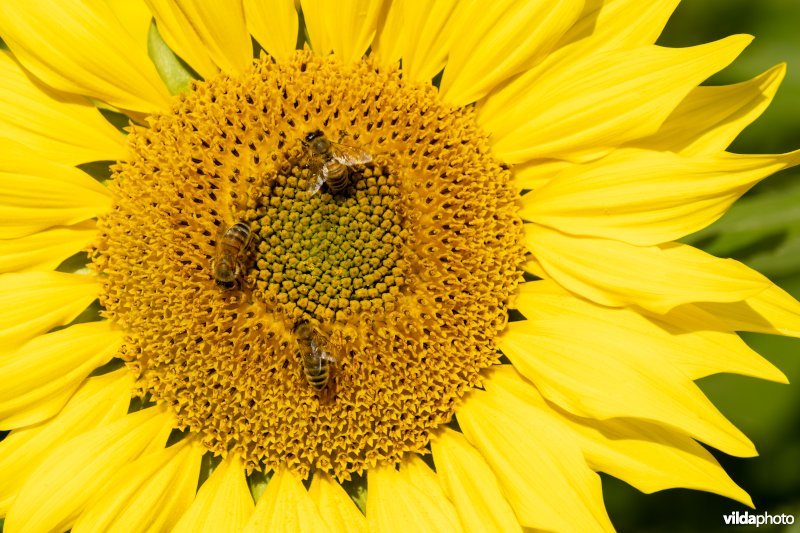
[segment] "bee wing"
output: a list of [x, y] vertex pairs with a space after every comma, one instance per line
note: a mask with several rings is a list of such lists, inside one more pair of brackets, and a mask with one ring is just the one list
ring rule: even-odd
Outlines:
[[307, 191], [312, 195], [316, 193], [323, 185], [327, 176], [327, 167], [322, 159], [314, 157], [309, 164], [311, 183]]
[[217, 231], [215, 239], [215, 251], [211, 263], [212, 272], [215, 277], [218, 277], [222, 268], [222, 263], [222, 244], [225, 232], [228, 229], [224, 223], [220, 225]]
[[252, 230], [248, 231], [247, 235], [241, 247], [238, 251], [238, 257], [242, 258], [246, 258], [254, 251], [252, 246], [255, 241], [255, 235]]
[[325, 351], [316, 341], [312, 339], [310, 343], [311, 352], [314, 359], [317, 363], [317, 370], [320, 370], [322, 368], [323, 364], [327, 362], [329, 357]]
[[219, 227], [216, 234], [215, 241], [215, 257], [219, 257], [221, 251], [223, 239], [225, 233], [228, 228], [223, 222]]
[[333, 158], [340, 163], [346, 166], [350, 166], [372, 162], [372, 155], [360, 148], [352, 146], [331, 142], [331, 148], [330, 153]]
[[[308, 194], [312, 195], [319, 191], [322, 186], [325, 182], [325, 179], [322, 174], [317, 175], [315, 180], [308, 189]], [[324, 173], [327, 174], [327, 172]]]

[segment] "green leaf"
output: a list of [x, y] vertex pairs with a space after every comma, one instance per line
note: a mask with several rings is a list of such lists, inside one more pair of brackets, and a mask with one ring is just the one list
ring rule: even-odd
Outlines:
[[177, 94], [188, 90], [191, 82], [195, 77], [187, 65], [176, 56], [163, 40], [154, 21], [152, 21], [149, 29], [148, 38], [148, 53], [150, 57], [155, 65], [159, 75], [164, 82], [171, 94]]
[[55, 269], [60, 272], [79, 274], [88, 273], [87, 266], [90, 262], [88, 253], [84, 251], [80, 251], [66, 259]]
[[265, 474], [259, 471], [254, 471], [249, 475], [247, 476], [247, 480], [250, 491], [255, 501], [259, 500], [263, 494], [269, 481], [274, 473]]
[[353, 476], [350, 480], [346, 480], [341, 483], [342, 486], [359, 509], [362, 514], [366, 514], [367, 484], [367, 479], [365, 474], [360, 476]]
[[99, 182], [104, 183], [111, 179], [113, 173], [111, 167], [117, 163], [113, 161], [94, 161], [92, 162], [76, 165], [79, 169], [86, 173]]
[[298, 7], [299, 27], [297, 39], [295, 48], [299, 50], [303, 50], [306, 43], [310, 44], [307, 27], [305, 23], [305, 18], [302, 7], [298, 3]]
[[123, 113], [103, 106], [96, 103], [95, 105], [106, 120], [119, 131], [125, 135], [128, 135], [128, 130], [131, 124], [131, 119]]
[[198, 482], [198, 487], [202, 485], [210, 476], [214, 472], [221, 462], [221, 457], [214, 456], [212, 452], [206, 452], [201, 459], [201, 465], [200, 474]]

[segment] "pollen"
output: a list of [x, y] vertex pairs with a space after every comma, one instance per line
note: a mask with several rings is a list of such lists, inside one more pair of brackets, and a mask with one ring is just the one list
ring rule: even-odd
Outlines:
[[[98, 220], [99, 236], [91, 251], [93, 267], [101, 277], [103, 313], [127, 334], [119, 355], [136, 374], [139, 394], [170, 406], [182, 428], [198, 435], [208, 450], [218, 455], [239, 454], [251, 470], [269, 471], [283, 464], [304, 478], [317, 468], [343, 480], [377, 465], [397, 462], [408, 452], [424, 453], [432, 430], [450, 421], [460, 397], [479, 384], [481, 370], [498, 362], [496, 339], [504, 328], [524, 257], [522, 225], [509, 169], [494, 158], [470, 108], [454, 108], [441, 101], [434, 86], [406, 82], [397, 68], [382, 68], [367, 59], [349, 65], [302, 50], [283, 63], [262, 56], [247, 72], [197, 82], [176, 100], [171, 111], [130, 127], [128, 160], [115, 164], [110, 186], [115, 198], [112, 210]], [[318, 130], [334, 144], [370, 153], [370, 161], [345, 166], [345, 187], [312, 187], [331, 157], [311, 153], [305, 137]], [[251, 229], [252, 241], [236, 258], [241, 279], [230, 289], [217, 284], [214, 267], [226, 229], [241, 221]], [[333, 361], [329, 383], [321, 394], [308, 383], [303, 369], [304, 349], [294, 331], [301, 321], [317, 332], [317, 346]]]

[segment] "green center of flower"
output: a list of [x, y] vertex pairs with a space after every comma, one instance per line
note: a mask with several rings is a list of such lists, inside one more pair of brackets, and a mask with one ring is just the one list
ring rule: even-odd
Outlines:
[[[132, 127], [129, 160], [116, 166], [112, 187], [115, 208], [102, 218], [92, 261], [103, 282], [102, 302], [107, 316], [128, 333], [121, 356], [138, 375], [139, 392], [170, 405], [180, 424], [201, 437], [205, 446], [216, 454], [240, 453], [250, 469], [269, 470], [284, 464], [304, 477], [315, 467], [344, 480], [378, 464], [399, 461], [405, 453], [423, 451], [433, 430], [451, 420], [457, 400], [480, 382], [480, 371], [498, 361], [495, 339], [505, 326], [509, 301], [519, 281], [524, 252], [516, 195], [509, 170], [493, 159], [470, 109], [455, 109], [439, 101], [435, 87], [404, 82], [399, 71], [378, 68], [368, 60], [349, 65], [300, 51], [287, 63], [258, 60], [248, 72], [201, 82], [178, 98], [171, 113], [148, 118], [148, 127]], [[349, 159], [335, 150], [368, 155]], [[334, 145], [311, 142], [319, 135]]]
[[343, 320], [360, 311], [384, 309], [385, 304], [392, 304], [400, 291], [407, 262], [403, 258], [402, 248], [408, 236], [397, 208], [402, 204], [400, 188], [387, 168], [376, 165], [360, 170], [346, 169], [342, 192], [326, 188], [313, 193], [308, 190], [321, 178], [314, 178], [320, 172], [307, 168], [309, 162], [308, 149], [299, 146], [284, 153], [289, 157], [270, 178], [272, 186], [259, 200], [254, 228], [260, 238], [255, 264], [258, 272], [255, 292], [270, 308], [295, 319]]

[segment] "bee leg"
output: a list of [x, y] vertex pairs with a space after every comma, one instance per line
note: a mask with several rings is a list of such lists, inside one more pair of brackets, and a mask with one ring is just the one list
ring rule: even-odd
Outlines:
[[237, 292], [241, 292], [245, 285], [245, 283], [241, 274], [242, 273], [238, 273], [234, 279], [234, 287], [233, 287]]
[[331, 393], [333, 383], [331, 379], [321, 388], [315, 390], [316, 394], [318, 400], [321, 405], [326, 405], [331, 403], [332, 396]]
[[325, 388], [318, 392], [318, 397], [321, 404], [328, 405], [332, 403], [335, 395], [334, 392], [334, 387], [332, 383], [329, 383]]

